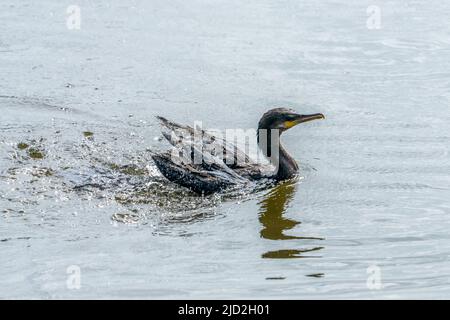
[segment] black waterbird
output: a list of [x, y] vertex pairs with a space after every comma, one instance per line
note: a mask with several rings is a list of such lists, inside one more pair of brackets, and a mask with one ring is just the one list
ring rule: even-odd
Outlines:
[[275, 170], [268, 170], [269, 166], [252, 160], [247, 154], [225, 139], [217, 136], [198, 128], [177, 124], [159, 116], [157, 117], [162, 125], [162, 134], [173, 146], [172, 150], [161, 153], [152, 153], [152, 157], [159, 170], [167, 179], [201, 194], [210, 194], [232, 186], [254, 182], [264, 179], [272, 179], [277, 181], [289, 179], [295, 176], [299, 170], [296, 162], [287, 152], [279, 142], [280, 134], [300, 123], [318, 119], [324, 119], [323, 114], [319, 113], [306, 115], [298, 114], [293, 110], [285, 108], [275, 108], [264, 113], [258, 124], [257, 138], [259, 147], [263, 154], [275, 164]]

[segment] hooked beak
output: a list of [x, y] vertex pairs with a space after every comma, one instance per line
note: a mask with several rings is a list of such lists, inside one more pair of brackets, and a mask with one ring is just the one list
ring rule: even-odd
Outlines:
[[288, 129], [300, 123], [302, 123], [318, 119], [325, 119], [325, 117], [323, 114], [319, 113], [314, 113], [316, 114], [304, 115], [298, 115], [295, 120], [287, 121], [286, 120], [284, 124], [286, 129]]

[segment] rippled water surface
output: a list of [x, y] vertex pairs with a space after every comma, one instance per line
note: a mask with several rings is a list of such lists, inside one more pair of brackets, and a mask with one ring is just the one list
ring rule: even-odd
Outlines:
[[[0, 5], [1, 34], [0, 39], [0, 239], [0, 298], [450, 298], [450, 191], [450, 110], [450, 26], [448, 22], [449, 3], [441, 1], [379, 1], [381, 30], [367, 28], [369, 1], [199, 1], [79, 1], [82, 19], [80, 31], [66, 28], [66, 4], [56, 1], [3, 1]], [[254, 128], [263, 112], [274, 106], [289, 106], [303, 113], [323, 112], [327, 120], [300, 125], [282, 136], [284, 145], [301, 165], [301, 178], [259, 192], [199, 197], [164, 180], [155, 169], [148, 151], [166, 148], [154, 117], [159, 114], [188, 125], [201, 120], [206, 128]], [[70, 272], [79, 268], [82, 288], [72, 289]]]

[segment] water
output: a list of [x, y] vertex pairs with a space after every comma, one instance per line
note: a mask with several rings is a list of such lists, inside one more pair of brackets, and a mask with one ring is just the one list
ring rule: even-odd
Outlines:
[[[450, 292], [449, 147], [450, 28], [448, 21], [449, 4], [444, 2], [380, 1], [381, 29], [366, 28], [368, 1], [246, 1], [148, 1], [79, 1], [82, 19], [81, 30], [66, 29], [66, 4], [54, 1], [4, 1], [0, 4], [1, 38], [0, 106], [1, 110], [0, 135], [0, 298], [448, 298]], [[158, 175], [146, 149], [165, 149], [154, 116], [159, 114], [188, 125], [201, 120], [205, 128], [253, 128], [264, 111], [275, 106], [288, 106], [305, 113], [322, 112], [328, 119], [299, 126], [284, 134], [283, 143], [301, 165], [301, 179], [263, 191], [231, 197], [217, 195], [202, 199], [167, 182]], [[75, 290], [69, 270], [81, 271], [81, 288]], [[21, 151], [19, 143], [29, 145]]]

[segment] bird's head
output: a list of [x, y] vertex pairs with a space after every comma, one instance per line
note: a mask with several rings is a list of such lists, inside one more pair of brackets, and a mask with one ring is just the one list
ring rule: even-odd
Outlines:
[[324, 115], [320, 113], [311, 114], [303, 115], [305, 114], [300, 114], [291, 109], [285, 108], [276, 108], [268, 111], [262, 116], [260, 120], [258, 125], [258, 129], [278, 129], [280, 133], [285, 131], [295, 126], [300, 123], [306, 122], [318, 119], [325, 119]]

